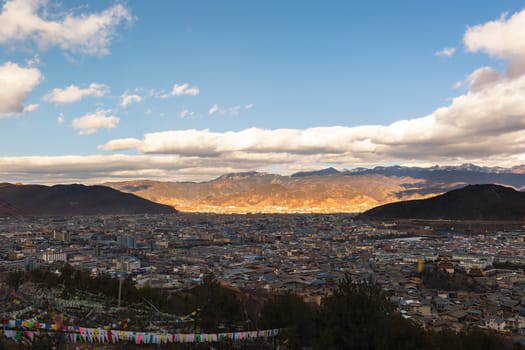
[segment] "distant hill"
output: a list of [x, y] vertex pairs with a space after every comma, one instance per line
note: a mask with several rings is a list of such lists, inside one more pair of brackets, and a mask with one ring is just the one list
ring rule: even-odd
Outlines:
[[167, 214], [177, 212], [173, 207], [155, 203], [128, 193], [123, 193], [111, 188], [103, 186], [65, 185], [48, 186], [36, 185], [17, 185], [2, 183], [0, 187], [0, 217], [17, 216], [54, 216], [113, 214]]
[[401, 166], [377, 167], [371, 169], [361, 168], [349, 170], [338, 170], [331, 168], [307, 172], [301, 172], [286, 176], [257, 172], [248, 172], [225, 174], [213, 180], [198, 183], [192, 182], [166, 182], [143, 180], [108, 183], [106, 185], [124, 192], [129, 192], [153, 201], [173, 206], [181, 211], [196, 212], [237, 213], [259, 212], [274, 213], [293, 213], [297, 212], [312, 213], [347, 212], [359, 213], [380, 205], [402, 200], [421, 199], [441, 194], [470, 184], [489, 183], [510, 186], [520, 190], [525, 188], [525, 166], [519, 166], [511, 168], [489, 167], [481, 167], [471, 164], [465, 164], [460, 166], [407, 167]]
[[300, 172], [295, 173], [290, 176], [293, 177], [298, 177], [317, 176], [324, 176], [328, 175], [339, 174], [340, 172], [334, 168], [330, 167], [328, 168], [316, 171]]
[[[459, 166], [435, 166], [426, 168], [420, 167], [406, 167], [400, 166], [380, 167], [376, 167], [372, 169], [360, 169], [356, 172], [352, 171], [351, 174], [367, 175], [368, 174], [381, 175], [389, 177], [407, 177], [424, 180], [425, 184], [421, 188], [428, 193], [442, 193], [452, 189], [459, 188], [469, 184], [486, 184], [490, 183], [509, 186], [513, 187], [520, 190], [525, 188], [525, 170], [523, 166], [517, 166], [512, 168], [490, 167], [481, 167], [471, 164], [464, 164]], [[406, 194], [411, 194], [409, 190]]]
[[525, 193], [517, 191], [511, 188], [497, 185], [487, 184], [489, 185], [470, 185], [463, 188], [457, 189], [438, 196], [426, 199], [405, 201], [383, 205], [372, 209], [362, 214], [361, 218], [400, 219], [437, 219], [460, 220], [525, 220]]

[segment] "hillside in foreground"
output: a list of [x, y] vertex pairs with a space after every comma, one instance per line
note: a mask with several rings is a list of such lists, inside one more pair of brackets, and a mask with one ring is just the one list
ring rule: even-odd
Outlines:
[[0, 184], [0, 217], [35, 216], [61, 216], [84, 215], [117, 214], [168, 214], [176, 212], [175, 208], [153, 202], [129, 193], [123, 193], [111, 188], [103, 186], [65, 185], [46, 186], [38, 185], [26, 185]]
[[511, 188], [497, 185], [489, 184], [485, 185], [470, 185], [463, 188], [454, 190], [438, 196], [421, 200], [411, 200], [383, 205], [372, 209], [362, 214], [361, 217], [375, 219], [434, 219], [457, 220], [523, 220], [525, 216], [525, 193], [517, 191]]

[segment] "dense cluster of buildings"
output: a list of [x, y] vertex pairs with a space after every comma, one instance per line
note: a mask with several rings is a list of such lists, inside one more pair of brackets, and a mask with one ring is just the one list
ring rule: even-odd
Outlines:
[[52, 218], [0, 218], [0, 272], [41, 268], [57, 269], [66, 262], [78, 268], [88, 270], [93, 274], [132, 275], [138, 287], [148, 286], [170, 290], [179, 290], [199, 284], [206, 273], [211, 272], [224, 283], [241, 290], [275, 292], [292, 291], [310, 302], [319, 303], [322, 297], [333, 290], [340, 278], [349, 273], [355, 281], [371, 279], [380, 284], [405, 317], [426, 327], [459, 329], [474, 326], [525, 335], [525, 275], [520, 267], [525, 265], [525, 234], [520, 230], [486, 232], [482, 234], [465, 234], [452, 230], [435, 230], [429, 225], [412, 232], [397, 229], [395, 224], [373, 224], [357, 221], [350, 215], [237, 215], [179, 214], [162, 216], [123, 216]]

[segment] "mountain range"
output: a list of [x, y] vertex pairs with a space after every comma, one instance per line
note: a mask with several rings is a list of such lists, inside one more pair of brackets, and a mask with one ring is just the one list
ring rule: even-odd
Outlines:
[[471, 184], [484, 184], [489, 183], [510, 186], [518, 190], [525, 188], [525, 165], [510, 168], [494, 167], [481, 167], [471, 164], [457, 166], [409, 167], [400, 166], [376, 167], [371, 169], [361, 168], [341, 171], [331, 168], [308, 172], [300, 172], [287, 176], [257, 172], [250, 172], [226, 174], [207, 182], [166, 182], [142, 180], [106, 183], [105, 185], [124, 192], [132, 193], [152, 201], [172, 206], [182, 211], [193, 212], [237, 213], [261, 212], [266, 213], [302, 213], [362, 212], [384, 204], [406, 200], [422, 199], [441, 194]]
[[103, 186], [65, 185], [46, 186], [38, 185], [19, 185], [4, 183], [0, 185], [0, 217], [39, 216], [60, 216], [114, 214], [168, 214], [177, 212], [173, 207], [152, 202], [129, 193], [123, 193], [108, 187]]

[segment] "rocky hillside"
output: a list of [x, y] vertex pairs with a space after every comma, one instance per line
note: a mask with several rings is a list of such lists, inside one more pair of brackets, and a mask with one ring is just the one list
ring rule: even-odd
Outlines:
[[302, 212], [309, 213], [350, 212], [362, 212], [383, 204], [404, 200], [428, 198], [469, 184], [492, 183], [510, 186], [521, 190], [525, 185], [525, 177], [522, 166], [508, 169], [480, 167], [470, 164], [456, 167], [433, 167], [427, 168], [394, 166], [342, 171], [330, 168], [317, 171], [296, 173], [290, 176], [253, 172], [227, 174], [210, 181], [198, 183], [186, 182], [130, 181], [105, 184], [120, 191], [132, 193], [153, 201], [173, 206], [181, 211], [196, 212], [239, 213], [255, 212], [278, 213]]

